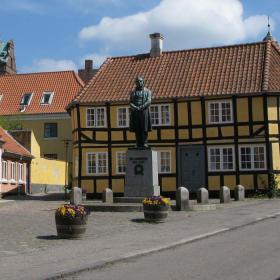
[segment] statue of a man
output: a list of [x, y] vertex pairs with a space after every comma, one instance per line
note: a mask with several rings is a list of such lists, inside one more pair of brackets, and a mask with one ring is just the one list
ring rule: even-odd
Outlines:
[[136, 140], [136, 144], [137, 148], [148, 148], [147, 140], [148, 136], [148, 132], [152, 130], [150, 113], [151, 95], [152, 95], [150, 90], [144, 87], [144, 78], [140, 76], [136, 78], [136, 87], [134, 91], [130, 95], [130, 131], [135, 132]]

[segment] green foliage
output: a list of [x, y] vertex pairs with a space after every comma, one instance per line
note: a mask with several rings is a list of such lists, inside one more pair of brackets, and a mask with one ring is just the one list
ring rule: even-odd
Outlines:
[[280, 197], [279, 181], [276, 176], [275, 174], [271, 173], [269, 175], [270, 179], [270, 183], [268, 188], [267, 191], [267, 195], [269, 198]]
[[22, 129], [22, 126], [19, 120], [12, 120], [4, 116], [0, 116], [0, 127], [4, 128], [4, 129], [9, 131], [12, 130], [17, 130]]

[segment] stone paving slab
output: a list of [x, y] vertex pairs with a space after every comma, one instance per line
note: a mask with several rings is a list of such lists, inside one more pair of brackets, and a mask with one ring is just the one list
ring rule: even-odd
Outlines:
[[151, 224], [144, 222], [143, 213], [139, 212], [124, 213], [96, 212], [90, 214], [87, 232], [82, 240], [67, 240], [57, 239], [56, 234], [54, 216], [55, 209], [60, 205], [62, 201], [26, 201], [22, 200], [4, 204], [0, 209], [0, 263], [1, 279], [46, 279], [52, 275], [56, 275], [84, 267], [91, 267], [97, 263], [111, 260], [153, 248], [157, 248], [161, 246], [167, 246], [176, 242], [217, 231], [246, 224], [261, 218], [280, 212], [280, 200], [248, 200], [244, 202], [234, 202], [224, 205], [220, 205], [216, 211], [198, 212], [193, 211], [185, 212], [170, 212], [167, 221], [161, 224]]

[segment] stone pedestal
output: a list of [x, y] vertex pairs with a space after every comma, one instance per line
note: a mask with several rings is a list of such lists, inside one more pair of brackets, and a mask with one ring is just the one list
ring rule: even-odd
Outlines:
[[207, 189], [205, 188], [200, 188], [197, 192], [197, 203], [206, 204], [210, 203], [209, 202], [209, 193]]
[[245, 200], [245, 188], [241, 185], [237, 185], [235, 188], [234, 192], [235, 200], [237, 201], [241, 201]]
[[226, 186], [222, 186], [220, 190], [220, 203], [229, 203], [231, 198], [230, 197], [230, 189]]
[[102, 201], [105, 203], [113, 203], [113, 191], [111, 189], [107, 188], [104, 191], [103, 189], [102, 197]]
[[130, 149], [127, 153], [127, 160], [125, 180], [124, 197], [140, 197], [155, 196], [160, 195], [160, 188], [158, 184], [158, 163], [157, 152], [149, 149]]
[[184, 187], [179, 187], [176, 191], [176, 210], [181, 211], [189, 210], [189, 191]]
[[71, 190], [70, 195], [70, 204], [78, 205], [82, 203], [82, 190], [80, 188], [76, 187], [75, 187]]

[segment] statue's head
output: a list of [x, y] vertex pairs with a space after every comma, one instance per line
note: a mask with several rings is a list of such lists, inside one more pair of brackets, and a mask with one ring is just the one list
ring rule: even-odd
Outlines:
[[138, 76], [135, 81], [136, 83], [137, 88], [143, 88], [145, 83], [144, 78], [142, 76]]

